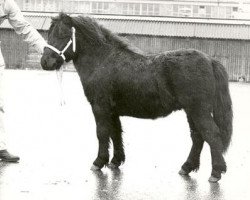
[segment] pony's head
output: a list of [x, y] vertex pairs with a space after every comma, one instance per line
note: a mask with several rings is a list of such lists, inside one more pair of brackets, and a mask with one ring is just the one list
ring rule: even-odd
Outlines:
[[41, 65], [44, 70], [55, 70], [60, 69], [60, 68], [65, 60], [67, 62], [73, 59], [75, 52], [75, 28], [73, 27], [72, 18], [69, 16], [63, 13], [62, 13], [58, 16], [60, 17], [52, 18], [52, 22], [48, 33], [48, 46], [45, 47], [43, 55], [41, 59]]
[[65, 60], [67, 62], [78, 58], [84, 56], [89, 59], [93, 57], [94, 55], [102, 60], [104, 54], [114, 49], [125, 49], [135, 53], [142, 54], [140, 52], [122, 39], [97, 23], [93, 18], [88, 17], [84, 16], [72, 17], [64, 13], [60, 13], [58, 17], [52, 18], [52, 22], [48, 34], [48, 45], [45, 49], [41, 61], [42, 68], [45, 70], [54, 70], [59, 69]]

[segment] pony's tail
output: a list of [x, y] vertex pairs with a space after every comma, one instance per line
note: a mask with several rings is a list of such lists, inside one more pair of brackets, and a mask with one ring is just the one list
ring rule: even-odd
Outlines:
[[220, 132], [220, 136], [223, 144], [223, 152], [226, 152], [230, 144], [232, 136], [232, 122], [233, 118], [232, 103], [229, 90], [228, 77], [228, 75], [223, 65], [219, 62], [215, 60], [212, 60], [213, 70], [214, 71], [215, 83], [216, 90], [215, 91], [215, 97], [213, 105], [213, 115], [215, 122], [219, 128]]

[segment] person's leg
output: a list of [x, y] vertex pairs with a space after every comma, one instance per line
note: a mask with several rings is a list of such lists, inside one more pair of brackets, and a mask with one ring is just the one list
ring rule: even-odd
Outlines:
[[4, 110], [3, 93], [3, 89], [4, 91], [3, 84], [3, 76], [5, 65], [3, 57], [1, 51], [1, 42], [0, 45], [0, 151], [6, 149], [5, 136], [4, 119]]
[[4, 112], [3, 107], [0, 107], [0, 151], [3, 150], [7, 149], [6, 148], [5, 136], [6, 134], [5, 135], [4, 120], [3, 122], [4, 118]]
[[0, 160], [8, 162], [15, 162], [19, 161], [19, 157], [17, 156], [12, 155], [7, 151], [6, 142], [5, 136], [6, 136], [4, 124], [4, 112], [3, 89], [3, 76], [5, 68], [5, 65], [3, 57], [1, 51], [1, 47], [0, 50]]

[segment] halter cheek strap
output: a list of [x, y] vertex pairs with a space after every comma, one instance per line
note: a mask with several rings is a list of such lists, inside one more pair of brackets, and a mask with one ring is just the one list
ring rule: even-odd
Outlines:
[[62, 51], [59, 50], [55, 47], [51, 45], [47, 44], [46, 47], [50, 48], [52, 50], [57, 53], [57, 54], [63, 58], [63, 60], [66, 60], [66, 58], [64, 54], [67, 49], [68, 49], [71, 44], [72, 44], [72, 48], [74, 53], [76, 50], [76, 44], [75, 33], [75, 29], [76, 28], [72, 27], [72, 37], [68, 43], [66, 45]]
[[76, 32], [74, 27], [72, 27], [72, 40], [71, 40], [73, 44], [72, 43], [73, 52], [77, 51], [76, 50], [76, 41], [75, 32]]

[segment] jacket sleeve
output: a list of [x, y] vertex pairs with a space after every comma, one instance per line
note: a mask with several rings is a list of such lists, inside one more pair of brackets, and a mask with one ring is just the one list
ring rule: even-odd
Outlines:
[[16, 33], [21, 35], [24, 40], [25, 41], [31, 46], [33, 46], [39, 53], [43, 53], [44, 48], [47, 44], [43, 37], [39, 34], [37, 30], [28, 23], [24, 18], [22, 13], [18, 6], [15, 2], [14, 0], [6, 0], [5, 3], [5, 12], [8, 16], [9, 23], [10, 23], [16, 32]]

